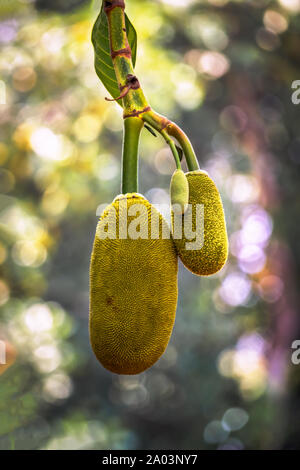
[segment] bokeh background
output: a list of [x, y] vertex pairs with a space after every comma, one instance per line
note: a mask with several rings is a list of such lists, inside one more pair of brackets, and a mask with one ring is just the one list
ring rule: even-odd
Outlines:
[[[0, 339], [6, 343], [8, 365], [0, 367], [0, 449], [300, 449], [300, 366], [292, 363], [292, 342], [300, 338], [297, 283], [299, 277], [300, 239], [299, 221], [300, 107], [292, 103], [292, 82], [300, 78], [300, 0], [153, 0], [127, 0], [127, 12], [138, 33], [137, 73], [152, 107], [178, 123], [189, 135], [202, 167], [208, 171], [222, 193], [230, 240], [230, 258], [223, 271], [209, 278], [197, 278], [180, 265], [178, 310], [172, 338], [165, 354], [153, 368], [138, 376], [116, 376], [103, 369], [92, 354], [88, 339], [89, 261], [97, 220], [97, 205], [110, 202], [120, 191], [120, 165], [122, 134], [121, 107], [103, 100], [107, 93], [94, 72], [90, 34], [101, 3], [77, 0], [0, 0], [0, 186], [0, 300], [1, 306]], [[153, 203], [169, 203], [168, 187], [175, 163], [161, 138], [155, 138], [144, 129], [140, 153], [140, 191]]]

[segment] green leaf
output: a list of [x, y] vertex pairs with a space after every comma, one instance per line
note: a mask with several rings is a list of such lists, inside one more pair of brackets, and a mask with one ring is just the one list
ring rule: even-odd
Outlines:
[[[107, 18], [102, 6], [101, 11], [94, 25], [92, 33], [92, 42], [94, 47], [95, 57], [95, 69], [98, 76], [107, 90], [112, 96], [113, 98], [117, 98], [120, 94], [119, 88], [110, 54], [109, 31], [108, 28]], [[135, 67], [137, 47], [137, 34], [132, 24], [125, 13], [125, 21], [128, 40], [132, 53], [132, 61], [133, 65]], [[122, 106], [122, 99], [117, 102]]]

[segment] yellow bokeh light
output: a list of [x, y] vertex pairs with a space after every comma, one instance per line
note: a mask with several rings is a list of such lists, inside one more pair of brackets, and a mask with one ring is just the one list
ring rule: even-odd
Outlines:
[[43, 210], [50, 215], [56, 216], [63, 213], [67, 206], [69, 202], [70, 198], [67, 192], [62, 189], [60, 189], [54, 186], [46, 190], [43, 196], [41, 205]]
[[261, 395], [264, 391], [267, 385], [268, 375], [267, 363], [262, 353], [254, 349], [246, 348], [228, 349], [222, 351], [219, 356], [217, 362], [217, 366], [220, 374], [226, 377], [230, 377], [235, 379], [238, 381], [240, 389], [244, 397], [248, 399], [253, 399]]
[[100, 132], [102, 125], [102, 120], [97, 115], [91, 114], [84, 114], [78, 118], [75, 122], [73, 126], [73, 131], [75, 136], [80, 142], [87, 143], [94, 141], [98, 136]]
[[79, 43], [82, 42], [88, 42], [90, 41], [91, 31], [91, 23], [88, 21], [82, 21], [72, 25], [70, 32], [72, 36], [72, 39]]
[[13, 135], [13, 140], [19, 149], [27, 151], [31, 149], [31, 145], [30, 141], [32, 133], [34, 129], [34, 127], [29, 123], [24, 122], [17, 127]]
[[44, 246], [29, 240], [20, 240], [15, 243], [12, 251], [12, 255], [14, 260], [18, 265], [32, 267], [37, 267], [43, 264], [47, 257], [47, 251]]

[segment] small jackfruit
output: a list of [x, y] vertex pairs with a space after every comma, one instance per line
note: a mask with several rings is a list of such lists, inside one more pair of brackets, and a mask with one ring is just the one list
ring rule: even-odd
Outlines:
[[184, 172], [180, 169], [176, 169], [173, 174], [171, 179], [170, 188], [170, 193], [171, 205], [174, 206], [173, 209], [176, 212], [180, 213], [184, 213], [189, 199], [189, 187], [187, 179]]
[[[181, 217], [179, 233], [176, 234], [176, 222], [178, 216], [172, 212], [172, 224], [174, 241], [179, 257], [187, 269], [198, 275], [211, 275], [219, 271], [224, 265], [227, 259], [228, 253], [228, 243], [225, 218], [221, 198], [215, 184], [205, 171], [197, 170], [186, 173], [189, 186], [189, 210]], [[190, 220], [187, 213], [190, 213]], [[194, 240], [193, 244], [190, 240]]]
[[[159, 212], [142, 196], [136, 193], [118, 196], [105, 210], [99, 219], [92, 253], [90, 269], [90, 316], [89, 325], [91, 346], [98, 360], [109, 371], [120, 374], [138, 374], [153, 365], [165, 351], [171, 335], [175, 317], [177, 302], [177, 274], [178, 266], [176, 250], [171, 237], [165, 238], [161, 234], [170, 232], [167, 223]], [[154, 219], [158, 222], [157, 233], [153, 235], [151, 226]], [[124, 222], [123, 202], [128, 203]], [[112, 238], [102, 238], [105, 232]], [[113, 220], [115, 216], [116, 220], [115, 226]], [[136, 237], [139, 232], [140, 238]]]

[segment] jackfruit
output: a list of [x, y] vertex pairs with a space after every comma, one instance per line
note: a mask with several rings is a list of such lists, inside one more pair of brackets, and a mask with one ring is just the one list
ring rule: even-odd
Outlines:
[[173, 207], [173, 211], [180, 213], [184, 213], [189, 199], [189, 187], [187, 179], [184, 173], [181, 169], [176, 169], [173, 174], [171, 179], [170, 188], [170, 194], [171, 204]]
[[[218, 272], [224, 265], [227, 259], [228, 253], [228, 243], [225, 218], [221, 198], [217, 188], [215, 184], [205, 171], [199, 170], [186, 173], [189, 186], [189, 205], [188, 209], [184, 215], [180, 216], [172, 212], [172, 222], [173, 236], [178, 255], [187, 269], [198, 275], [208, 276]], [[179, 216], [181, 220], [177, 220]]]
[[[110, 371], [119, 374], [138, 374], [153, 365], [165, 351], [171, 335], [175, 318], [177, 302], [177, 276], [178, 266], [176, 250], [171, 237], [169, 226], [162, 216], [143, 196], [135, 192], [124, 195], [119, 195], [105, 210], [100, 217], [97, 227], [91, 259], [90, 272], [90, 314], [89, 321], [90, 339], [93, 351], [101, 364]], [[157, 221], [157, 230], [152, 229]], [[127, 202], [126, 213], [123, 206]], [[105, 232], [110, 237], [104, 238]], [[139, 238], [133, 235], [138, 234]]]

